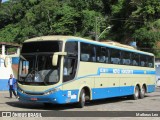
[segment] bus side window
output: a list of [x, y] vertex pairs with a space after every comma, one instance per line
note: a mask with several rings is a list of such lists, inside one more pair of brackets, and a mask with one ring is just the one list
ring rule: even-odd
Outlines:
[[[68, 55], [64, 57], [64, 61], [63, 72], [63, 82], [68, 82], [66, 81], [72, 80], [74, 79], [77, 67], [78, 53], [78, 42], [70, 41], [72, 42], [67, 42], [65, 48], [65, 52], [69, 53], [73, 53], [72, 54], [68, 54]], [[84, 60], [87, 60], [88, 55], [86, 54], [82, 54], [81, 58]]]
[[109, 59], [110, 58], [106, 57], [106, 63], [109, 63]]
[[99, 62], [100, 62], [104, 63], [106, 60], [105, 56], [100, 56]]
[[77, 60], [73, 58], [66, 58], [65, 56], [64, 62], [63, 75], [63, 81], [66, 82], [70, 80], [73, 80], [75, 76], [77, 65]]
[[96, 57], [92, 56], [94, 57], [91, 57], [91, 61], [94, 62], [96, 62]]
[[148, 63], [148, 67], [151, 67], [152, 69], [153, 65], [152, 63]]
[[122, 58], [121, 63], [123, 65], [130, 65], [131, 63], [131, 59], [130, 52], [124, 51], [122, 52], [121, 53], [121, 60]]
[[116, 49], [110, 49], [110, 56], [111, 64], [120, 64], [120, 50]]
[[145, 67], [147, 67], [148, 62], [147, 57], [146, 55], [140, 55], [140, 66]]
[[135, 61], [137, 60], [133, 60], [133, 65], [136, 66], [139, 64]]
[[139, 66], [139, 54], [135, 53], [132, 53], [131, 57], [132, 55], [132, 65], [135, 66]]
[[152, 56], [148, 56], [147, 59], [148, 59], [148, 63], [147, 66], [151, 68], [155, 67], [154, 66], [154, 57]]
[[83, 54], [82, 52], [81, 57], [82, 62], [83, 61], [87, 61], [85, 62], [89, 61], [90, 56], [88, 55], [90, 54]]
[[97, 62], [105, 63], [106, 59], [106, 48], [105, 47], [97, 46], [96, 54], [97, 58]]
[[81, 56], [80, 54], [81, 58], [81, 61], [88, 62], [95, 62], [96, 60], [96, 56], [95, 53], [96, 55], [96, 50], [94, 46], [94, 45], [89, 44], [85, 43], [81, 43]]

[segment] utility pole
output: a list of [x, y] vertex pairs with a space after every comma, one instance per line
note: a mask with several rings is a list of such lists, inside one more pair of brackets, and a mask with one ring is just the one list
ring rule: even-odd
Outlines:
[[102, 33], [98, 36], [98, 40], [101, 36], [106, 30], [111, 28], [113, 26], [109, 26], [102, 31], [104, 32], [100, 32]]
[[[99, 17], [95, 17], [95, 41], [99, 41], [99, 39], [107, 29], [109, 29], [113, 26], [109, 26], [103, 30], [100, 34], [99, 36], [98, 27], [98, 23]], [[106, 20], [106, 19], [105, 18], [105, 20]]]

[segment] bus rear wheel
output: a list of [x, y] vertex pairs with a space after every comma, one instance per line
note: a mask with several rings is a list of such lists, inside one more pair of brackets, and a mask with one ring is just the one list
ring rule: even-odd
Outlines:
[[86, 90], [82, 89], [80, 94], [79, 101], [77, 104], [77, 107], [82, 108], [85, 106], [85, 91]]
[[146, 91], [144, 84], [141, 89], [139, 97], [140, 99], [144, 98]]
[[138, 86], [136, 86], [134, 91], [133, 98], [135, 100], [137, 100], [139, 98], [140, 92], [140, 91]]

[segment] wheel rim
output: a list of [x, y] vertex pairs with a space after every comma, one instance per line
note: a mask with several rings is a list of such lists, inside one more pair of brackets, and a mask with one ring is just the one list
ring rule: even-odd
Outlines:
[[139, 94], [138, 89], [136, 86], [135, 93], [136, 98], [138, 98]]
[[85, 92], [84, 94], [83, 92], [82, 96], [81, 100], [82, 98], [82, 103], [85, 103]]
[[146, 94], [145, 93], [145, 88], [143, 86], [141, 91], [142, 95]]

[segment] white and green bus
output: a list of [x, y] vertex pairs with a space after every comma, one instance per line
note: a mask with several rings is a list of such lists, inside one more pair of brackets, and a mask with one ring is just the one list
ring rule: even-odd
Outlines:
[[103, 43], [99, 42], [71, 36], [44, 36], [42, 37], [38, 37], [27, 40], [24, 42], [21, 51], [19, 66], [18, 85], [18, 91], [19, 99], [22, 101], [38, 102], [46, 104], [46, 105], [51, 103], [56, 104], [77, 103], [78, 107], [83, 107], [86, 101], [107, 98], [125, 96], [131, 96], [135, 99], [141, 98], [145, 97], [145, 93], [155, 92], [155, 74], [154, 55], [151, 53], [143, 52], [128, 46], [120, 44], [107, 42]]

